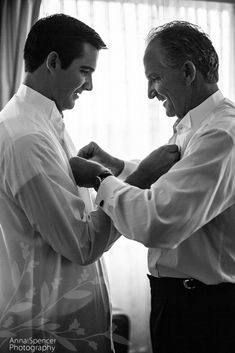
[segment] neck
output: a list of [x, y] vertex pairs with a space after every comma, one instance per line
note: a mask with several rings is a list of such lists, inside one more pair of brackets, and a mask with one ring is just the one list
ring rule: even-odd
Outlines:
[[204, 88], [206, 89], [200, 91], [196, 93], [198, 94], [193, 97], [192, 98], [192, 105], [191, 109], [192, 109], [199, 105], [213, 94], [219, 89], [217, 84], [212, 84], [207, 86], [209, 87]]
[[192, 84], [192, 88], [189, 92], [190, 97], [189, 98], [190, 105], [189, 110], [193, 109], [199, 105], [218, 90], [219, 89], [217, 83], [206, 83], [202, 77], [202, 75], [198, 72], [197, 76], [193, 83]]
[[50, 99], [52, 99], [52, 96], [50, 92], [50, 86], [47, 81], [48, 80], [45, 80], [43, 75], [40, 73], [36, 71], [32, 73], [26, 73], [23, 83], [27, 86], [38, 92], [46, 97]]
[[44, 96], [50, 99], [50, 95], [48, 91], [47, 93], [47, 90], [41, 82], [41, 80], [38, 80], [36, 76], [38, 75], [28, 74], [26, 74], [25, 78], [23, 82], [25, 85], [40, 93]]
[[27, 73], [24, 79], [23, 83], [27, 86], [31, 88], [54, 102], [56, 104], [57, 108], [60, 112], [62, 115], [62, 112], [59, 106], [58, 106], [55, 93], [56, 89], [53, 85], [52, 81], [49, 78], [43, 67], [41, 67], [32, 73]]

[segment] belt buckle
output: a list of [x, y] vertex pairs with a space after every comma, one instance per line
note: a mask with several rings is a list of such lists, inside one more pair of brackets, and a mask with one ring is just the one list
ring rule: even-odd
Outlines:
[[192, 279], [187, 279], [183, 280], [183, 284], [186, 289], [191, 290], [195, 289], [197, 287], [191, 283], [195, 280], [191, 278]]

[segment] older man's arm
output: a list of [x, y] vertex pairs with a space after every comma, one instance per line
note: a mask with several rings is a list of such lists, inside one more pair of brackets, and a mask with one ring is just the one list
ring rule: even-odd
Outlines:
[[[131, 185], [136, 186], [142, 189], [148, 189], [157, 179], [168, 171], [180, 158], [180, 154], [176, 145], [165, 145], [151, 152], [144, 160], [142, 160], [138, 166], [136, 165], [133, 172], [125, 178], [125, 182]], [[119, 176], [123, 171], [125, 163], [121, 160], [112, 156], [100, 148], [95, 142], [91, 142], [79, 151], [78, 156], [100, 163], [110, 170], [114, 176]], [[82, 186], [91, 187], [91, 184], [88, 185], [89, 181], [86, 171], [83, 167], [83, 160], [75, 157], [71, 159], [71, 163], [73, 172], [78, 185]], [[95, 163], [92, 169], [92, 163], [89, 170], [89, 179], [94, 179], [97, 174]]]
[[165, 145], [155, 150], [151, 153], [143, 160], [140, 163], [135, 171], [126, 178], [125, 182], [133, 186], [136, 186], [142, 189], [149, 189], [153, 183], [159, 179], [163, 175], [180, 159], [180, 153], [176, 145]]

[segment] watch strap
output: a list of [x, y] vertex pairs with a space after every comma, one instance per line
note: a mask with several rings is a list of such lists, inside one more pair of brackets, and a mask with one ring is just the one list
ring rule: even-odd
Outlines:
[[102, 172], [98, 175], [96, 177], [96, 183], [95, 187], [94, 187], [97, 192], [99, 188], [102, 181], [109, 176], [113, 176], [113, 174], [111, 172], [107, 170], [107, 171]]

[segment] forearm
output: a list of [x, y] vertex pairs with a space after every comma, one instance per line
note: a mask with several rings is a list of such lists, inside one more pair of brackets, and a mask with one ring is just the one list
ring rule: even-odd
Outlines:
[[114, 176], [118, 177], [122, 172], [124, 168], [125, 162], [122, 160], [115, 157], [112, 157], [112, 160], [110, 164], [108, 162], [105, 166], [111, 170]]
[[[99, 207], [97, 210], [90, 213], [89, 216], [89, 233], [91, 234], [92, 242], [91, 240], [90, 254], [87, 258], [88, 260], [89, 256], [91, 260], [94, 258], [100, 257], [103, 253], [110, 249], [115, 242], [121, 235], [115, 227], [110, 217]], [[103, 238], [102, 242], [99, 238]]]
[[161, 181], [161, 185], [155, 186], [150, 189], [143, 190], [139, 188], [128, 185], [117, 180], [109, 178], [109, 180], [103, 182], [100, 187], [96, 201], [98, 205], [101, 200], [107, 200], [103, 202], [103, 209], [112, 220], [118, 231], [128, 238], [139, 242], [149, 248], [155, 248], [172, 249], [189, 236], [203, 220], [200, 208], [195, 206], [201, 201], [196, 201], [192, 207], [188, 207], [189, 201], [195, 193], [189, 192], [187, 198], [184, 191], [184, 201], [183, 205], [178, 201], [182, 199], [182, 194], [173, 197], [172, 184]]
[[112, 238], [118, 237], [117, 233], [110, 220], [102, 211], [95, 211], [90, 214], [84, 214], [84, 210], [85, 206], [82, 200], [71, 190], [62, 190], [60, 186], [48, 181], [43, 180], [39, 175], [30, 181], [21, 189], [17, 195], [17, 199], [21, 207], [24, 211], [31, 225], [54, 250], [71, 261], [82, 265], [86, 265], [93, 262], [100, 257], [109, 245]]

